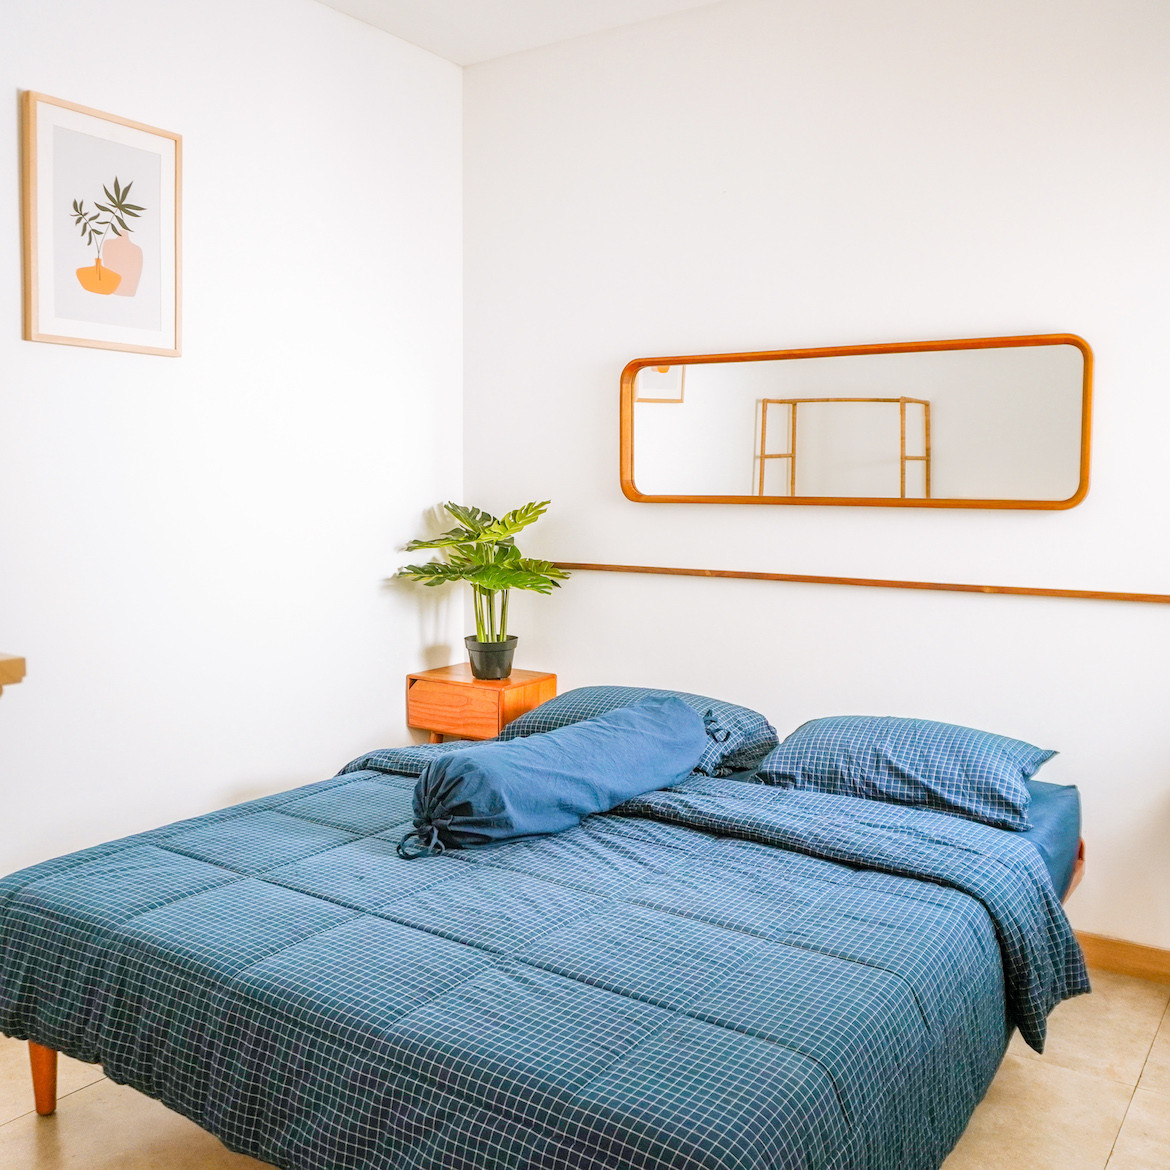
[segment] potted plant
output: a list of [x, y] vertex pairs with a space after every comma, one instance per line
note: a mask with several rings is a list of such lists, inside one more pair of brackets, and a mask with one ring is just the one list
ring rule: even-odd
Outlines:
[[447, 560], [403, 566], [398, 574], [434, 587], [452, 581], [466, 581], [472, 588], [477, 634], [465, 638], [474, 677], [481, 679], [504, 679], [510, 675], [517, 637], [507, 634], [509, 592], [512, 588], [548, 594], [570, 575], [548, 561], [523, 557], [515, 543], [515, 535], [536, 521], [547, 509], [549, 501], [529, 503], [499, 518], [477, 508], [446, 502], [445, 509], [460, 525], [432, 540], [413, 540], [405, 546], [405, 551], [445, 550]]

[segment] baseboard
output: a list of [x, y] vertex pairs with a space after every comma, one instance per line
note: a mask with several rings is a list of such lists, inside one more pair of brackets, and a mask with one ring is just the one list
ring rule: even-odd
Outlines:
[[1145, 945], [1089, 933], [1077, 932], [1088, 966], [1156, 981], [1170, 983], [1170, 951]]

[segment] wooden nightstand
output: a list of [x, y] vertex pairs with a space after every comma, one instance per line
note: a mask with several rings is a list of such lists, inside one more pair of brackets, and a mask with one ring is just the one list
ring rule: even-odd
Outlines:
[[442, 742], [444, 734], [466, 739], [489, 739], [495, 737], [504, 727], [522, 714], [556, 695], [556, 674], [515, 669], [506, 680], [480, 680], [473, 677], [469, 665], [465, 663], [408, 675], [406, 682], [407, 725], [413, 728], [429, 731], [431, 743]]

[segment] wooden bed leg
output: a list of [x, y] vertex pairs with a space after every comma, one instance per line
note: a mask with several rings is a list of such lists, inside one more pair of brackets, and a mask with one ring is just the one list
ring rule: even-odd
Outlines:
[[28, 1044], [34, 1092], [36, 1114], [47, 1116], [55, 1112], [57, 1099], [58, 1052], [29, 1040]]

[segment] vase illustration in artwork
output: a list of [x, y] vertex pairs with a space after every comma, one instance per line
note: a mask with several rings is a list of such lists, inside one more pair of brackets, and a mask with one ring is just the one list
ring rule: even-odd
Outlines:
[[93, 266], [76, 269], [77, 277], [83, 288], [90, 292], [106, 295], [114, 293], [118, 288], [122, 278], [118, 273], [103, 267], [102, 260], [99, 255]]
[[133, 180], [122, 186], [115, 176], [112, 189], [103, 184], [104, 203], [94, 200], [95, 211], [87, 212], [84, 200], [73, 200], [72, 213], [74, 221], [87, 245], [94, 248], [96, 254], [93, 266], [78, 268], [76, 272], [79, 282], [86, 291], [104, 295], [134, 296], [141, 276], [143, 257], [141, 248], [128, 238], [132, 230], [126, 220], [139, 218], [145, 207], [127, 202]]
[[141, 275], [143, 263], [142, 249], [125, 233], [108, 240], [102, 248], [102, 259], [107, 268], [119, 274], [121, 278], [120, 282], [114, 290], [114, 296], [135, 296]]

